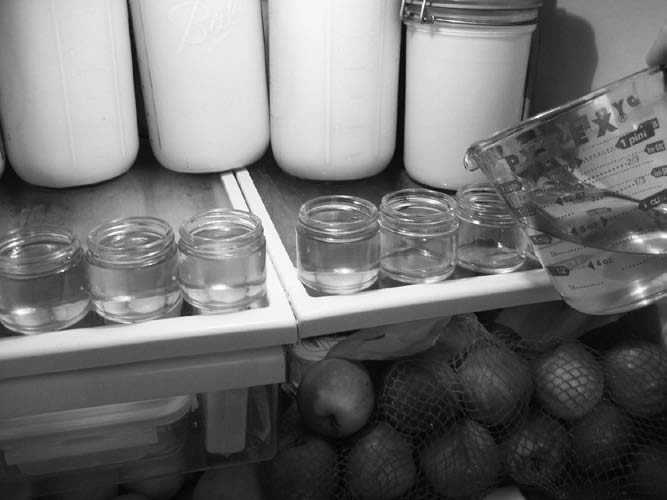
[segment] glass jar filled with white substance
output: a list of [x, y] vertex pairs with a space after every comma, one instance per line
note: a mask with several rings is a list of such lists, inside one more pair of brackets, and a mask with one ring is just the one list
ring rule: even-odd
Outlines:
[[278, 166], [287, 173], [302, 178], [321, 180], [351, 180], [372, 176], [383, 170], [393, 158], [396, 144], [401, 26], [398, 0], [272, 0], [268, 2], [271, 148]]
[[533, 36], [537, 25], [539, 0], [403, 0], [401, 15], [406, 28], [406, 78], [404, 145], [404, 165], [409, 176], [423, 184], [441, 189], [456, 190], [466, 184], [485, 181], [483, 173], [466, 171], [463, 161], [468, 146], [477, 140], [521, 120], [524, 113], [527, 76]]
[[127, 217], [106, 222], [93, 229], [88, 236], [87, 267], [90, 292], [96, 312], [108, 321], [116, 323], [134, 323], [158, 318], [176, 316], [180, 314], [182, 298], [177, 278], [178, 257], [174, 234], [169, 224], [161, 219], [152, 217]]
[[262, 157], [269, 145], [269, 108], [261, 8], [261, 0], [129, 0], [139, 73], [151, 147], [159, 163], [170, 170], [189, 173], [219, 172], [250, 165]]
[[230, 209], [213, 209], [194, 216], [184, 222], [179, 229], [179, 280], [185, 300], [201, 314], [229, 312], [243, 309], [259, 302], [266, 294], [265, 280], [266, 276], [266, 246], [261, 220], [255, 215], [246, 211]]
[[0, 240], [0, 321], [7, 328], [18, 333], [31, 334], [64, 329], [78, 322], [87, 314], [90, 304], [86, 283], [85, 268], [83, 264], [83, 252], [78, 239], [69, 229], [59, 226], [42, 225], [21, 227], [8, 232]]

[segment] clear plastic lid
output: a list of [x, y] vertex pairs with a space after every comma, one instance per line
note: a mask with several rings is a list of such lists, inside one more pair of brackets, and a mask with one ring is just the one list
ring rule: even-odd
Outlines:
[[191, 407], [192, 399], [190, 395], [168, 398], [117, 404], [47, 413], [22, 417], [0, 420], [0, 445], [5, 442], [41, 437], [47, 437], [57, 434], [79, 432], [125, 426], [142, 425], [160, 426], [169, 425], [179, 420], [188, 413]]

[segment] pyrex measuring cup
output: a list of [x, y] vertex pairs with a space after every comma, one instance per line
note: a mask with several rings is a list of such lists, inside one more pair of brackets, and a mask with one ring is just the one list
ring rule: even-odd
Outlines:
[[501, 195], [533, 244], [537, 256], [563, 299], [576, 309], [589, 314], [609, 314], [627, 311], [655, 301], [667, 295], [667, 92], [666, 69], [650, 68], [629, 76], [571, 102], [538, 115], [470, 146], [465, 157], [465, 167], [470, 170], [480, 168]]

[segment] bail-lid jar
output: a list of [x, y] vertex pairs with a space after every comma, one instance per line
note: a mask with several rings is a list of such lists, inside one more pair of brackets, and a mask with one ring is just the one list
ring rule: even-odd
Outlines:
[[466, 171], [462, 161], [470, 143], [521, 120], [524, 110], [524, 99], [533, 34], [537, 25], [540, 0], [403, 0], [401, 15], [406, 28], [406, 84], [404, 143], [404, 162], [407, 174], [422, 184], [443, 189], [456, 190], [465, 184], [486, 181], [482, 173]]
[[68, 228], [60, 226], [41, 225], [21, 227], [8, 232], [0, 240], [0, 322], [10, 330], [26, 334], [39, 333], [63, 329], [76, 323], [86, 315], [89, 309], [90, 301], [87, 290], [85, 269], [83, 265], [83, 252], [78, 239]]
[[139, 216], [111, 220], [94, 228], [88, 235], [87, 268], [90, 291], [94, 306], [98, 314], [107, 320], [118, 323], [131, 323], [178, 315], [182, 300], [180, 289], [177, 280], [177, 249], [172, 229], [168, 223], [158, 218]]

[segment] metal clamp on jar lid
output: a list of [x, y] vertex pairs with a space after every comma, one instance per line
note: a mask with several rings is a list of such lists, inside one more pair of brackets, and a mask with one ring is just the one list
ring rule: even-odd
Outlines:
[[420, 0], [402, 0], [401, 17], [404, 22], [414, 22], [426, 24], [441, 23], [497, 26], [510, 25], [533, 24], [537, 23], [538, 9], [542, 4], [541, 0], [446, 0], [442, 1]]
[[380, 245], [378, 214], [377, 208], [367, 200], [353, 196], [335, 195], [315, 198], [303, 204], [298, 213], [296, 232], [297, 248], [297, 272], [302, 283], [316, 291], [328, 294], [349, 294], [368, 288], [376, 282], [379, 267]]
[[89, 233], [87, 257], [89, 286], [95, 308], [99, 315], [112, 322], [131, 323], [178, 315], [182, 299], [176, 276], [178, 262], [176, 245], [173, 231], [167, 222], [153, 217], [129, 217], [113, 220], [96, 227]]
[[82, 265], [83, 250], [78, 239], [69, 229], [59, 226], [43, 225], [32, 227], [22, 227], [8, 232], [0, 241], [0, 322], [10, 330], [27, 334], [58, 330], [71, 326], [85, 316], [89, 309], [90, 301], [85, 284], [85, 271]]

